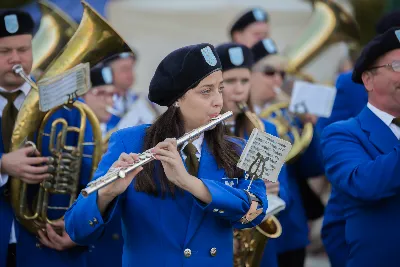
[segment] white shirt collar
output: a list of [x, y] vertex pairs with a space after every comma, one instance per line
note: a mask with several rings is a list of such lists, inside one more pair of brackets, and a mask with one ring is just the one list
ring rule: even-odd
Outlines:
[[[201, 148], [204, 138], [204, 133], [203, 133], [196, 139], [191, 143], [197, 148], [196, 156], [200, 159], [201, 153]], [[187, 141], [182, 147], [180, 153], [181, 151], [181, 155], [185, 158], [184, 159], [186, 158], [185, 152], [184, 154], [183, 150], [188, 143]]]
[[31, 87], [26, 81], [23, 85], [18, 88], [15, 89], [11, 91], [7, 90], [2, 87], [0, 87], [0, 92], [10, 92], [10, 93], [18, 91], [18, 90], [22, 91], [25, 96], [26, 97], [30, 91], [31, 89]]
[[377, 108], [370, 103], [368, 101], [367, 106], [378, 118], [379, 118], [388, 126], [390, 126], [391, 125], [393, 120], [395, 117]]

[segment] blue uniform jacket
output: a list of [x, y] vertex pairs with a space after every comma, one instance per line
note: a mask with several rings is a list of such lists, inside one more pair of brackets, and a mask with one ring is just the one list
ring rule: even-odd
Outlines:
[[[212, 202], [205, 206], [188, 193], [177, 194], [175, 200], [168, 196], [164, 199], [140, 192], [136, 192], [132, 184], [116, 199], [107, 217], [102, 218], [97, 207], [97, 193], [92, 194], [86, 198], [80, 196], [66, 214], [66, 228], [72, 239], [81, 244], [88, 244], [93, 242], [101, 236], [105, 227], [117, 210], [121, 209], [124, 241], [123, 266], [231, 266], [233, 261], [233, 228], [248, 228], [259, 224], [265, 215], [267, 201], [264, 182], [260, 180], [255, 180], [250, 190], [263, 202], [263, 213], [250, 223], [244, 225], [239, 222], [240, 218], [249, 210], [251, 203], [245, 191], [249, 181], [242, 178], [229, 180], [236, 182], [232, 187], [223, 183], [229, 178], [225, 178], [224, 170], [218, 167], [205, 142], [203, 142], [198, 176], [208, 188], [212, 196]], [[95, 176], [97, 178], [105, 174], [121, 153], [138, 153], [143, 151], [143, 140], [147, 124], [118, 131], [111, 136], [108, 151], [103, 157]], [[191, 253], [190, 257], [184, 257], [184, 249], [190, 249]], [[212, 256], [210, 251], [214, 247], [217, 251], [216, 256]], [[158, 256], [154, 258], [154, 251], [158, 251]]]
[[400, 237], [400, 232], [398, 228], [400, 221], [399, 207], [400, 203], [400, 182], [398, 175], [400, 171], [400, 150], [399, 141], [387, 125], [386, 125], [366, 107], [357, 117], [348, 120], [335, 123], [327, 127], [323, 132], [322, 141], [323, 155], [327, 176], [332, 185], [341, 195], [344, 216], [346, 221], [345, 228], [345, 237], [348, 245], [349, 253], [346, 267], [361, 266], [365, 267], [380, 266], [390, 267], [399, 266], [399, 248], [397, 243]]
[[[321, 234], [322, 240], [331, 263], [332, 267], [345, 267], [348, 254], [348, 250], [345, 238], [345, 221], [342, 209], [342, 200], [341, 193], [334, 188], [332, 188], [330, 197], [326, 206]], [[317, 125], [317, 131], [321, 133], [325, 127], [335, 122], [349, 119], [357, 116], [366, 105], [368, 101], [368, 96], [364, 86], [353, 82], [351, 78], [353, 72], [347, 72], [339, 76], [336, 84], [337, 92], [331, 116], [328, 118], [319, 118]]]
[[[320, 139], [319, 134], [314, 132], [314, 134], [310, 144], [307, 148], [294, 163], [286, 165], [287, 177], [287, 184], [288, 192], [290, 192], [291, 203], [290, 210], [288, 207], [277, 216], [283, 227], [282, 235], [274, 241], [277, 245], [278, 254], [297, 249], [304, 248], [309, 244], [308, 233], [308, 226], [307, 219], [300, 192], [298, 182], [299, 179], [305, 179], [323, 174], [324, 172], [321, 154]], [[298, 119], [291, 120], [286, 110], [281, 111], [287, 119], [302, 129], [302, 125]], [[290, 135], [293, 144], [293, 137], [290, 133]]]

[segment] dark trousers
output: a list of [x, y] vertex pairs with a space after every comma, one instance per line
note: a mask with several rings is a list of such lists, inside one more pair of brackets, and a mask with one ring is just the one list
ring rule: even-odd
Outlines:
[[8, 247], [7, 261], [6, 266], [7, 267], [16, 267], [16, 244], [10, 244]]
[[285, 252], [280, 254], [278, 254], [278, 266], [281, 267], [304, 267], [306, 253], [306, 249], [305, 248], [301, 248], [301, 249], [294, 250]]

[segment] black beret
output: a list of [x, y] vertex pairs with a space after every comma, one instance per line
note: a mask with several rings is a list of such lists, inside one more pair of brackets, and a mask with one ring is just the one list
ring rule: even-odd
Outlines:
[[93, 87], [111, 84], [113, 83], [113, 78], [111, 68], [108, 66], [99, 65], [92, 68], [91, 67], [90, 74], [90, 79]]
[[235, 31], [243, 31], [246, 27], [255, 22], [268, 22], [269, 18], [268, 15], [265, 10], [264, 10], [260, 8], [255, 8], [253, 9], [248, 11], [243, 14], [236, 20], [232, 26], [230, 32], [231, 37]]
[[365, 46], [355, 64], [352, 76], [352, 80], [356, 83], [363, 84], [362, 77], [362, 73], [370, 68], [378, 58], [391, 51], [396, 49], [400, 49], [400, 28], [396, 27], [390, 29], [384, 33], [376, 36]]
[[377, 34], [381, 34], [393, 27], [400, 27], [400, 9], [396, 9], [398, 10], [395, 10], [386, 14], [382, 17], [380, 19], [376, 25], [376, 32]]
[[33, 35], [34, 22], [30, 14], [23, 11], [18, 10], [14, 9], [9, 9], [0, 11], [0, 38], [5, 37], [25, 34], [29, 34]]
[[261, 40], [254, 45], [251, 49], [251, 50], [253, 54], [254, 64], [258, 62], [260, 60], [269, 55], [278, 53], [277, 47], [275, 43], [272, 39], [268, 38]]
[[212, 73], [221, 69], [221, 63], [213, 45], [206, 43], [191, 45], [177, 49], [169, 54], [160, 62], [150, 83], [148, 96], [149, 100], [161, 106], [170, 106], [196, 84]]
[[253, 56], [251, 50], [247, 47], [241, 44], [230, 42], [231, 43], [226, 43], [219, 45], [216, 49], [217, 54], [220, 59], [223, 71], [227, 71], [231, 69], [238, 68], [244, 68], [251, 69], [253, 62]]
[[116, 60], [126, 58], [132, 57], [135, 61], [137, 58], [136, 53], [130, 52], [123, 52], [121, 53], [115, 54], [108, 57], [102, 62], [105, 65], [109, 65]]

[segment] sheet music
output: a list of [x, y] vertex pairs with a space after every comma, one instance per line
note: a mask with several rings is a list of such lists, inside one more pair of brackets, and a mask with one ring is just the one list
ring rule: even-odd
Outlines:
[[88, 91], [91, 86], [90, 79], [90, 74], [89, 63], [82, 63], [69, 70], [58, 75], [53, 76], [42, 80], [38, 82], [39, 92], [39, 107], [41, 111], [45, 112], [53, 108], [60, 106], [64, 104], [72, 97], [77, 97], [83, 95]]
[[268, 203], [268, 207], [267, 209], [265, 218], [267, 218], [270, 216], [278, 214], [278, 213], [286, 208], [286, 204], [284, 200], [283, 200], [279, 197], [275, 195], [267, 195]]
[[314, 84], [302, 81], [296, 81], [294, 84], [291, 98], [291, 102], [289, 106], [289, 111], [296, 113], [307, 113], [315, 115], [319, 117], [330, 117], [332, 110], [337, 91], [335, 87], [328, 86], [320, 84]]
[[[238, 167], [244, 170], [248, 173], [255, 173], [257, 178], [259, 178], [273, 182], [277, 181], [279, 173], [292, 146], [289, 142], [269, 134], [256, 129], [254, 129], [242, 153], [237, 166]], [[259, 169], [253, 169], [259, 166]], [[259, 164], [261, 162], [264, 164]]]

